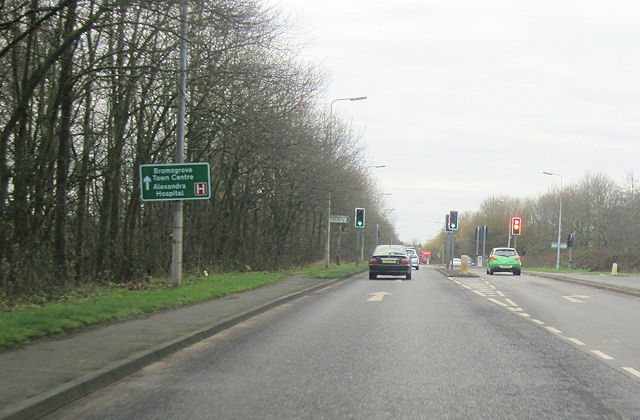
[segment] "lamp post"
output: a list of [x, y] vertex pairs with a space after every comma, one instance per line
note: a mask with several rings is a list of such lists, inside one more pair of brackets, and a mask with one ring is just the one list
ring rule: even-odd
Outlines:
[[[328, 198], [328, 203], [327, 226], [326, 240], [325, 247], [325, 268], [329, 268], [330, 250], [330, 239], [331, 199], [331, 194], [329, 191]], [[330, 104], [329, 124], [327, 132], [327, 147], [331, 136], [332, 111], [334, 103], [340, 101], [355, 101], [367, 99], [366, 95], [359, 97], [354, 97], [342, 98], [334, 99]]]
[[560, 190], [559, 195], [560, 195], [559, 218], [558, 227], [557, 250], [557, 255], [556, 270], [559, 271], [560, 265], [560, 250], [561, 234], [562, 212], [562, 175], [557, 173], [545, 172], [541, 172], [545, 175], [556, 176], [560, 176]]

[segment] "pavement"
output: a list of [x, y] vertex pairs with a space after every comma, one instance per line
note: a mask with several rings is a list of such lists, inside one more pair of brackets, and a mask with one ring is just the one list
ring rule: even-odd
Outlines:
[[[231, 295], [227, 297], [155, 314], [147, 318], [90, 327], [65, 336], [37, 340], [21, 347], [0, 353], [0, 419], [29, 419], [38, 418], [94, 391], [110, 384], [169, 355], [272, 308], [347, 279], [319, 279], [291, 276], [275, 284]], [[640, 296], [640, 277], [555, 273], [525, 272], [528, 274]]]
[[38, 418], [79, 398], [116, 381], [165, 357], [241, 322], [284, 303], [347, 279], [322, 279], [291, 276], [283, 279], [277, 283], [252, 290], [233, 294], [226, 297], [155, 314], [147, 318], [90, 327], [65, 336], [41, 339], [12, 350], [0, 352], [0, 419], [29, 419]]

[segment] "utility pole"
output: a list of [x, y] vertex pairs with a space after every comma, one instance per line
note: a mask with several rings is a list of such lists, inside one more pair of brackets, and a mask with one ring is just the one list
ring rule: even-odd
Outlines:
[[[180, 59], [180, 70], [178, 100], [179, 104], [178, 114], [177, 129], [176, 163], [184, 163], [184, 145], [185, 111], [186, 76], [187, 54], [187, 29], [188, 9], [187, 0], [183, 0], [181, 11], [181, 36]], [[183, 211], [184, 207], [182, 199], [174, 202], [174, 221], [172, 243], [172, 283], [173, 287], [177, 287], [181, 285], [182, 281], [183, 234]]]
[[486, 263], [486, 256], [485, 258], [486, 252], [486, 244], [488, 229], [487, 230], [487, 225], [484, 225], [483, 245], [482, 260], [483, 265], [487, 264]]

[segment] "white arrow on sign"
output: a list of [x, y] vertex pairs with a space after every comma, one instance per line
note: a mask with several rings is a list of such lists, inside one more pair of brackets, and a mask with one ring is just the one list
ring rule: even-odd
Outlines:
[[143, 182], [145, 185], [145, 189], [148, 190], [150, 189], [151, 178], [148, 176], [147, 176], [143, 178]]
[[571, 302], [576, 303], [585, 303], [584, 299], [590, 298], [590, 296], [578, 295], [574, 295], [570, 296], [561, 296]]
[[390, 295], [389, 293], [385, 292], [377, 292], [375, 293], [370, 293], [372, 296], [366, 301], [382, 301], [385, 295]]

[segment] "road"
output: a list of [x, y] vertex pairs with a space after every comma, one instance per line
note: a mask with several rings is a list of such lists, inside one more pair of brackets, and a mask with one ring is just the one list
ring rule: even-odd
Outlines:
[[[630, 322], [640, 309], [640, 300], [568, 284], [550, 286], [546, 281], [528, 276], [486, 276], [475, 278], [446, 278], [431, 268], [422, 268], [409, 280], [388, 278], [371, 281], [364, 275], [317, 292], [252, 319], [174, 355], [54, 413], [47, 418], [348, 418], [640, 418], [640, 378], [627, 368], [640, 369], [638, 339], [640, 333]], [[576, 299], [584, 303], [574, 302], [562, 296], [590, 296]], [[593, 350], [615, 357], [606, 360]], [[620, 319], [622, 325], [609, 328]]]

